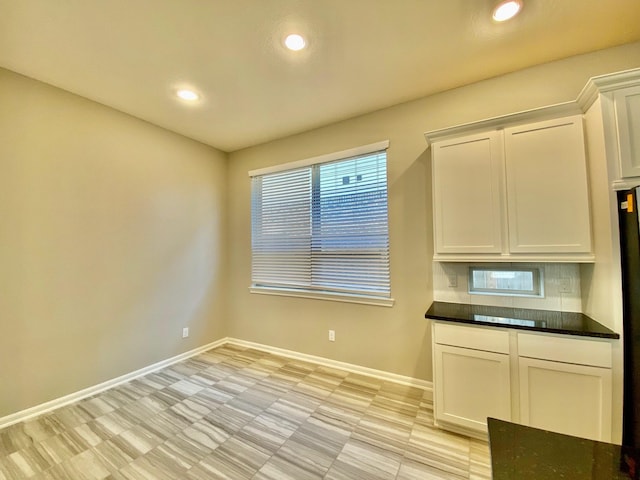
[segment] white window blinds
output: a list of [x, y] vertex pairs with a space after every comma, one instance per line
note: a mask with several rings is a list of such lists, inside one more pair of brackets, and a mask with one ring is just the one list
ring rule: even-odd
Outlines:
[[390, 297], [386, 150], [378, 150], [348, 158], [252, 176], [252, 282], [254, 287], [266, 287], [380, 297]]

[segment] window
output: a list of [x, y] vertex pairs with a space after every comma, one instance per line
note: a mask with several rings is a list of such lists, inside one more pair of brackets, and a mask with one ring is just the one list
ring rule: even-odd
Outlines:
[[540, 269], [536, 268], [527, 268], [499, 267], [495, 268], [477, 267], [469, 267], [469, 293], [475, 294], [496, 295], [529, 296], [535, 296], [539, 297], [543, 296], [542, 277]]
[[386, 157], [387, 141], [274, 168], [250, 172], [252, 180], [252, 292], [318, 297], [385, 305], [391, 305], [390, 292]]

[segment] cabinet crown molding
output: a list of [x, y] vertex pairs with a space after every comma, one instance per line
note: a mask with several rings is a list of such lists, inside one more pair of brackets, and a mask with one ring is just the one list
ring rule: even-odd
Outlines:
[[640, 85], [640, 68], [637, 68], [619, 72], [592, 77], [587, 83], [578, 96], [576, 102], [582, 111], [586, 112], [596, 100], [599, 94], [627, 87]]
[[518, 125], [540, 120], [585, 113], [595, 101], [599, 94], [631, 86], [640, 85], [640, 68], [636, 68], [619, 72], [601, 75], [590, 78], [578, 96], [576, 100], [489, 118], [425, 132], [424, 135], [429, 148], [433, 142], [459, 136], [463, 134], [468, 134]]
[[504, 128], [539, 121], [561, 117], [582, 114], [582, 110], [578, 107], [577, 103], [572, 101], [523, 111], [458, 125], [430, 131], [424, 133], [425, 138], [429, 147], [436, 141], [457, 137], [463, 135]]

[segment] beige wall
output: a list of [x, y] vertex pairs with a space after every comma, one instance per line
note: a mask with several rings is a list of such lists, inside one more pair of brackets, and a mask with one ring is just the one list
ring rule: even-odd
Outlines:
[[[431, 296], [431, 272], [428, 257], [432, 236], [429, 211], [431, 202], [426, 184], [430, 182], [429, 158], [420, 129], [421, 115], [418, 109], [409, 111], [402, 107], [386, 111], [380, 115], [362, 117], [309, 133], [232, 154], [229, 163], [229, 232], [231, 269], [230, 274], [231, 309], [230, 336], [383, 370], [426, 378], [430, 360], [428, 325], [423, 317]], [[251, 249], [250, 244], [250, 184], [247, 171], [253, 169], [371, 143], [389, 138], [388, 164], [392, 294], [397, 303], [391, 308], [325, 301], [249, 294]], [[336, 330], [336, 342], [327, 342], [327, 331], [331, 328]]]
[[[432, 227], [429, 153], [422, 133], [426, 131], [557, 103], [575, 100], [579, 92], [591, 76], [640, 66], [640, 42], [539, 66], [407, 103], [298, 135], [232, 153], [229, 160], [229, 244], [234, 246], [230, 251], [230, 336], [427, 380], [431, 379], [430, 329], [423, 315], [432, 301]], [[250, 294], [250, 184], [247, 174], [249, 170], [315, 156], [377, 141], [389, 138], [388, 162], [392, 292], [397, 304], [390, 308]], [[328, 328], [336, 329], [336, 343], [327, 342]]]
[[[100, 383], [223, 337], [225, 331], [224, 228], [226, 205], [226, 154], [111, 109], [0, 68], [0, 417]], [[191, 328], [190, 338], [181, 339], [182, 326]]]
[[[0, 68], [0, 417], [105, 381], [228, 335], [234, 337], [427, 380], [431, 380], [430, 329], [423, 315], [432, 300], [432, 233], [429, 153], [422, 132], [574, 99], [590, 76], [640, 66], [640, 42], [532, 68], [411, 102], [228, 155], [116, 111]], [[247, 171], [378, 141], [389, 138], [389, 193], [392, 293], [397, 303], [391, 308], [250, 294], [250, 187]], [[190, 326], [192, 336], [184, 341], [180, 335], [183, 326]], [[327, 329], [336, 329], [337, 342], [327, 342]]]

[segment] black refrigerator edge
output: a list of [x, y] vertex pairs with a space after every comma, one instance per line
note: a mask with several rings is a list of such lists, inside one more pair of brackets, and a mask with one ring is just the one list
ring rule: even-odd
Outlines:
[[639, 204], [640, 186], [630, 190], [617, 192], [620, 234], [623, 305], [623, 339], [624, 361], [623, 436], [623, 445], [640, 447], [640, 215]]

